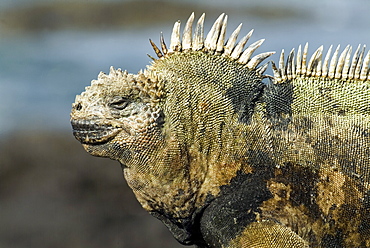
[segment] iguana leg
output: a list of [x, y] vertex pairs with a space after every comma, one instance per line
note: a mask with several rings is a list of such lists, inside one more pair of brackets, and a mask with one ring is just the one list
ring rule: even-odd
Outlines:
[[260, 248], [284, 248], [288, 247], [297, 248], [309, 247], [307, 243], [300, 237], [294, 232], [288, 228], [281, 225], [275, 222], [271, 221], [263, 221], [261, 222], [254, 222], [249, 225], [238, 235], [231, 241], [227, 247], [232, 248], [253, 248], [251, 247]]

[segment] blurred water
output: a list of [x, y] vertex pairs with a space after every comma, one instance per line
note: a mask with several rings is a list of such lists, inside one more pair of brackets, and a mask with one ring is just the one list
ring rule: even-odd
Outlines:
[[[5, 35], [0, 32], [0, 135], [12, 131], [21, 129], [34, 130], [52, 129], [69, 130], [69, 111], [75, 95], [80, 93], [100, 71], [108, 71], [111, 65], [125, 69], [132, 73], [136, 73], [139, 69], [144, 68], [150, 61], [146, 54], [153, 54], [147, 38], [157, 39], [162, 30], [168, 39], [173, 21], [165, 25], [154, 24], [148, 28], [102, 31], [70, 30], [48, 31], [43, 32], [12, 35]], [[323, 43], [325, 49], [331, 44], [356, 45], [370, 42], [370, 1], [364, 0], [354, 0], [350, 1], [338, 0], [295, 1], [291, 0], [277, 1], [270, 0], [258, 1], [211, 1], [202, 1], [202, 5], [224, 7], [230, 10], [229, 17], [229, 34], [240, 21], [244, 23], [243, 33], [247, 33], [251, 27], [255, 29], [252, 41], [262, 38], [266, 38], [265, 44], [260, 48], [260, 52], [272, 50], [279, 51], [283, 49], [287, 50], [309, 41], [311, 52]], [[3, 0], [0, 4], [1, 9], [12, 7], [22, 4], [31, 4], [35, 1], [17, 0]], [[261, 7], [262, 14], [248, 15], [238, 10], [240, 6], [247, 7]], [[286, 9], [290, 15], [285, 17], [273, 13]], [[215, 18], [206, 18], [208, 28]], [[185, 21], [187, 16], [178, 16], [181, 20]], [[194, 5], [198, 2], [189, 0], [188, 2]], [[277, 60], [278, 56], [274, 55], [273, 60]]]
[[[147, 38], [157, 40], [162, 30], [168, 43], [173, 22], [180, 18], [184, 23], [190, 13], [183, 11], [167, 21], [160, 23], [150, 19], [147, 27], [117, 26], [108, 30], [100, 27], [87, 28], [77, 25], [69, 28], [29, 30], [17, 32], [3, 28], [8, 24], [8, 19], [1, 15], [5, 11], [31, 6], [36, 3], [77, 2], [70, 0], [0, 0], [0, 135], [16, 132], [5, 139], [0, 139], [0, 218], [0, 247], [7, 247], [154, 247], [179, 247], [161, 223], [148, 215], [139, 206], [131, 191], [122, 179], [118, 163], [104, 159], [100, 160], [86, 153], [70, 133], [69, 113], [76, 94], [81, 93], [91, 80], [96, 78], [100, 71], [108, 72], [111, 65], [135, 73], [151, 62], [146, 53], [154, 55]], [[206, 31], [220, 12], [225, 11], [229, 16], [228, 34], [242, 21], [244, 34], [254, 27], [254, 33], [250, 43], [262, 38], [266, 39], [259, 52], [287, 50], [309, 41], [310, 53], [323, 44], [326, 50], [330, 44], [354, 45], [370, 42], [370, 0], [314, 0], [308, 1], [286, 0], [281, 1], [271, 0], [230, 0], [183, 0], [175, 2], [181, 4], [185, 2], [194, 7], [198, 18], [201, 10], [206, 10]], [[115, 0], [78, 0], [83, 3], [102, 2], [111, 2]], [[168, 6], [163, 5], [161, 15], [168, 14]], [[59, 134], [54, 131], [67, 131], [69, 135]], [[279, 55], [275, 54], [272, 59], [277, 61]], [[109, 18], [109, 13], [102, 16]]]
[[[0, 89], [0, 130], [7, 131], [12, 129], [69, 128], [69, 111], [75, 95], [81, 92], [84, 86], [88, 85], [90, 80], [94, 79], [101, 70], [107, 71], [110, 65], [118, 67], [122, 66], [130, 71], [136, 71], [141, 61], [149, 62], [147, 55], [140, 56], [140, 47], [144, 47], [144, 43], [147, 43], [147, 39], [143, 37], [136, 40], [142, 34], [118, 33], [90, 33], [59, 32], [35, 37], [24, 36], [21, 40], [10, 40], [3, 42], [0, 51], [1, 56], [0, 65], [2, 69], [0, 73], [1, 80]], [[135, 49], [132, 44], [138, 45]]]

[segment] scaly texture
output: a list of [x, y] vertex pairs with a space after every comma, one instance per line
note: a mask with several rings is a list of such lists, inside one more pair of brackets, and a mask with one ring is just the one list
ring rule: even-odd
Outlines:
[[[293, 49], [286, 60], [282, 51], [278, 67], [273, 63], [274, 76], [264, 76], [268, 64], [258, 65], [274, 52], [252, 55], [264, 40], [259, 40], [244, 48], [254, 30], [236, 42], [241, 29], [240, 24], [226, 41], [227, 16], [222, 13], [204, 39], [203, 32], [204, 14], [200, 17], [193, 32], [194, 13], [185, 25], [182, 38], [180, 34], [180, 22], [175, 23], [168, 48], [161, 36], [160, 48], [150, 41], [158, 57], [146, 70], [135, 75], [111, 68], [109, 75], [101, 73], [83, 93], [77, 97], [72, 109], [71, 120], [75, 136], [89, 153], [117, 160], [121, 163], [125, 178], [143, 207], [167, 226], [179, 242], [188, 245], [192, 244], [203, 247], [370, 247], [370, 157], [370, 76], [369, 72], [370, 54], [365, 55], [365, 47], [359, 47], [352, 57], [350, 45], [339, 55], [339, 46], [332, 56], [331, 49], [322, 61], [322, 46], [307, 60], [308, 45], [302, 52], [300, 46], [296, 56]], [[270, 83], [261, 82], [266, 77], [271, 78]]]

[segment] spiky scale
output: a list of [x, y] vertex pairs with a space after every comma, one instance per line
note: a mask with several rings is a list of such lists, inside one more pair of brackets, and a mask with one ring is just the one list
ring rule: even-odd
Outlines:
[[283, 80], [279, 69], [279, 66], [275, 66], [277, 65], [273, 62], [275, 61], [270, 62], [272, 63], [272, 68], [274, 76], [273, 78], [277, 84], [278, 83], [281, 82]]
[[151, 39], [149, 39], [150, 43], [158, 57], [159, 58], [163, 57], [163, 55], [161, 51], [160, 50]]
[[[233, 32], [227, 42], [225, 46], [225, 48], [224, 55], [228, 55], [230, 56], [234, 48], [236, 41], [241, 30], [242, 24], [239, 24], [239, 25]], [[249, 31], [252, 32], [251, 35], [253, 32], [253, 30]]]
[[276, 53], [274, 52], [265, 52], [267, 53], [263, 53], [256, 55], [250, 59], [250, 61], [245, 65], [250, 69], [254, 69], [263, 61], [267, 58]]
[[226, 14], [221, 28], [220, 34], [217, 41], [216, 50], [217, 53], [222, 53], [224, 49], [225, 40], [226, 34], [226, 30], [228, 17]]
[[360, 80], [366, 80], [369, 73], [370, 56], [370, 52], [369, 50], [364, 60], [362, 68], [360, 75]]
[[163, 52], [163, 54], [167, 54], [168, 52], [168, 50], [164, 40], [163, 33], [161, 33], [160, 38], [161, 47]]
[[329, 62], [331, 54], [332, 48], [333, 46], [331, 45], [328, 50], [324, 60], [322, 70], [322, 74], [324, 77], [328, 76], [329, 70]]
[[[241, 55], [238, 61], [241, 63], [247, 63], [250, 59], [250, 58], [255, 50], [259, 47], [261, 46], [265, 39], [262, 39], [255, 42], [246, 48], [242, 54]], [[246, 39], [248, 41], [253, 32], [251, 31], [247, 34]]]
[[282, 80], [284, 80], [286, 75], [285, 70], [286, 72], [286, 69], [284, 61], [285, 57], [284, 59], [285, 55], [284, 57], [285, 52], [283, 48], [280, 54], [279, 62], [280, 76]]
[[202, 15], [199, 19], [197, 23], [196, 29], [194, 34], [193, 43], [193, 50], [196, 51], [202, 49], [204, 45], [203, 34], [204, 36], [204, 24], [205, 14], [202, 14]]
[[316, 71], [318, 62], [318, 60], [321, 60], [322, 56], [322, 54], [323, 46], [320, 46], [314, 53], [311, 57], [308, 63], [307, 68], [307, 72], [306, 72], [308, 76], [309, 76]]
[[328, 74], [329, 78], [333, 78], [335, 77], [335, 73], [336, 69], [338, 56], [340, 45], [338, 45], [333, 55], [331, 60], [330, 61], [329, 70]]
[[307, 66], [306, 62], [307, 64], [308, 48], [308, 42], [307, 42], [304, 47], [303, 52], [302, 60], [301, 69], [303, 74], [306, 74], [307, 70], [307, 69], [306, 65]]
[[176, 51], [180, 51], [181, 49], [180, 29], [180, 21], [176, 21], [174, 25], [171, 37], [171, 41], [170, 46], [169, 53]]
[[357, 63], [358, 63], [359, 57], [360, 52], [361, 44], [359, 44], [354, 54], [351, 65], [349, 72], [349, 74], [348, 78], [350, 79], [354, 78], [355, 71]]
[[364, 54], [366, 46], [364, 46], [360, 54], [359, 58], [355, 71], [355, 78], [359, 78], [360, 76], [360, 72], [362, 67], [363, 59]]
[[261, 74], [264, 74], [267, 69], [269, 65], [269, 63], [266, 63], [264, 64], [258, 68], [257, 67], [257, 71]]
[[240, 57], [245, 45], [248, 41], [250, 37], [250, 35], [248, 34], [245, 36], [244, 36], [234, 48], [230, 56], [231, 58], [236, 60], [237, 59]]
[[350, 66], [350, 62], [352, 51], [352, 47], [351, 45], [347, 53], [344, 64], [342, 72], [342, 74], [341, 78], [346, 79], [347, 79], [349, 71]]
[[287, 75], [288, 79], [293, 79], [291, 78], [295, 75], [294, 64], [294, 49], [292, 49], [288, 56], [287, 61]]
[[182, 44], [182, 48], [185, 50], [191, 49], [192, 45], [192, 34], [193, 36], [192, 27], [194, 19], [194, 11], [190, 16], [185, 26], [183, 34]]
[[301, 53], [301, 45], [299, 45], [297, 53], [297, 65], [296, 72], [297, 74], [301, 74], [302, 63], [301, 58], [302, 60]]
[[347, 45], [339, 57], [338, 61], [338, 65], [337, 63], [335, 73], [335, 78], [341, 78], [342, 74], [343, 67], [345, 62], [345, 59], [350, 48], [350, 47], [351, 46]]
[[217, 47], [217, 41], [220, 35], [220, 33], [224, 16], [224, 14], [221, 14], [217, 19], [213, 25], [206, 38], [204, 42], [204, 45], [206, 49], [211, 51], [215, 51]]

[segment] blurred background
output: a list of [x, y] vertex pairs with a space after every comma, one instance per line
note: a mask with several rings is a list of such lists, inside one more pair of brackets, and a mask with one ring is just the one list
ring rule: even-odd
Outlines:
[[[159, 35], [162, 30], [168, 44], [173, 22], [179, 19], [184, 23], [193, 10], [198, 17], [206, 11], [206, 31], [221, 12], [229, 14], [228, 35], [243, 21], [243, 35], [254, 27], [255, 31], [250, 43], [262, 38], [267, 38], [259, 52], [284, 49], [288, 52], [309, 41], [311, 53], [322, 44], [326, 50], [330, 44], [354, 45], [370, 43], [370, 0], [324, 0], [302, 1], [293, 0], [227, 1], [220, 0], [136, 1], [92, 0], [0, 0], [0, 247], [24, 248], [43, 247], [118, 247], [138, 248], [143, 247], [181, 247], [162, 224], [143, 210], [122, 178], [120, 165], [116, 162], [90, 156], [72, 136], [69, 121], [69, 113], [76, 94], [81, 93], [91, 80], [96, 78], [100, 71], [108, 72], [111, 65], [135, 73], [151, 62], [147, 54], [154, 54], [147, 39], [159, 40]], [[272, 59], [277, 61], [279, 56], [275, 54]]]

